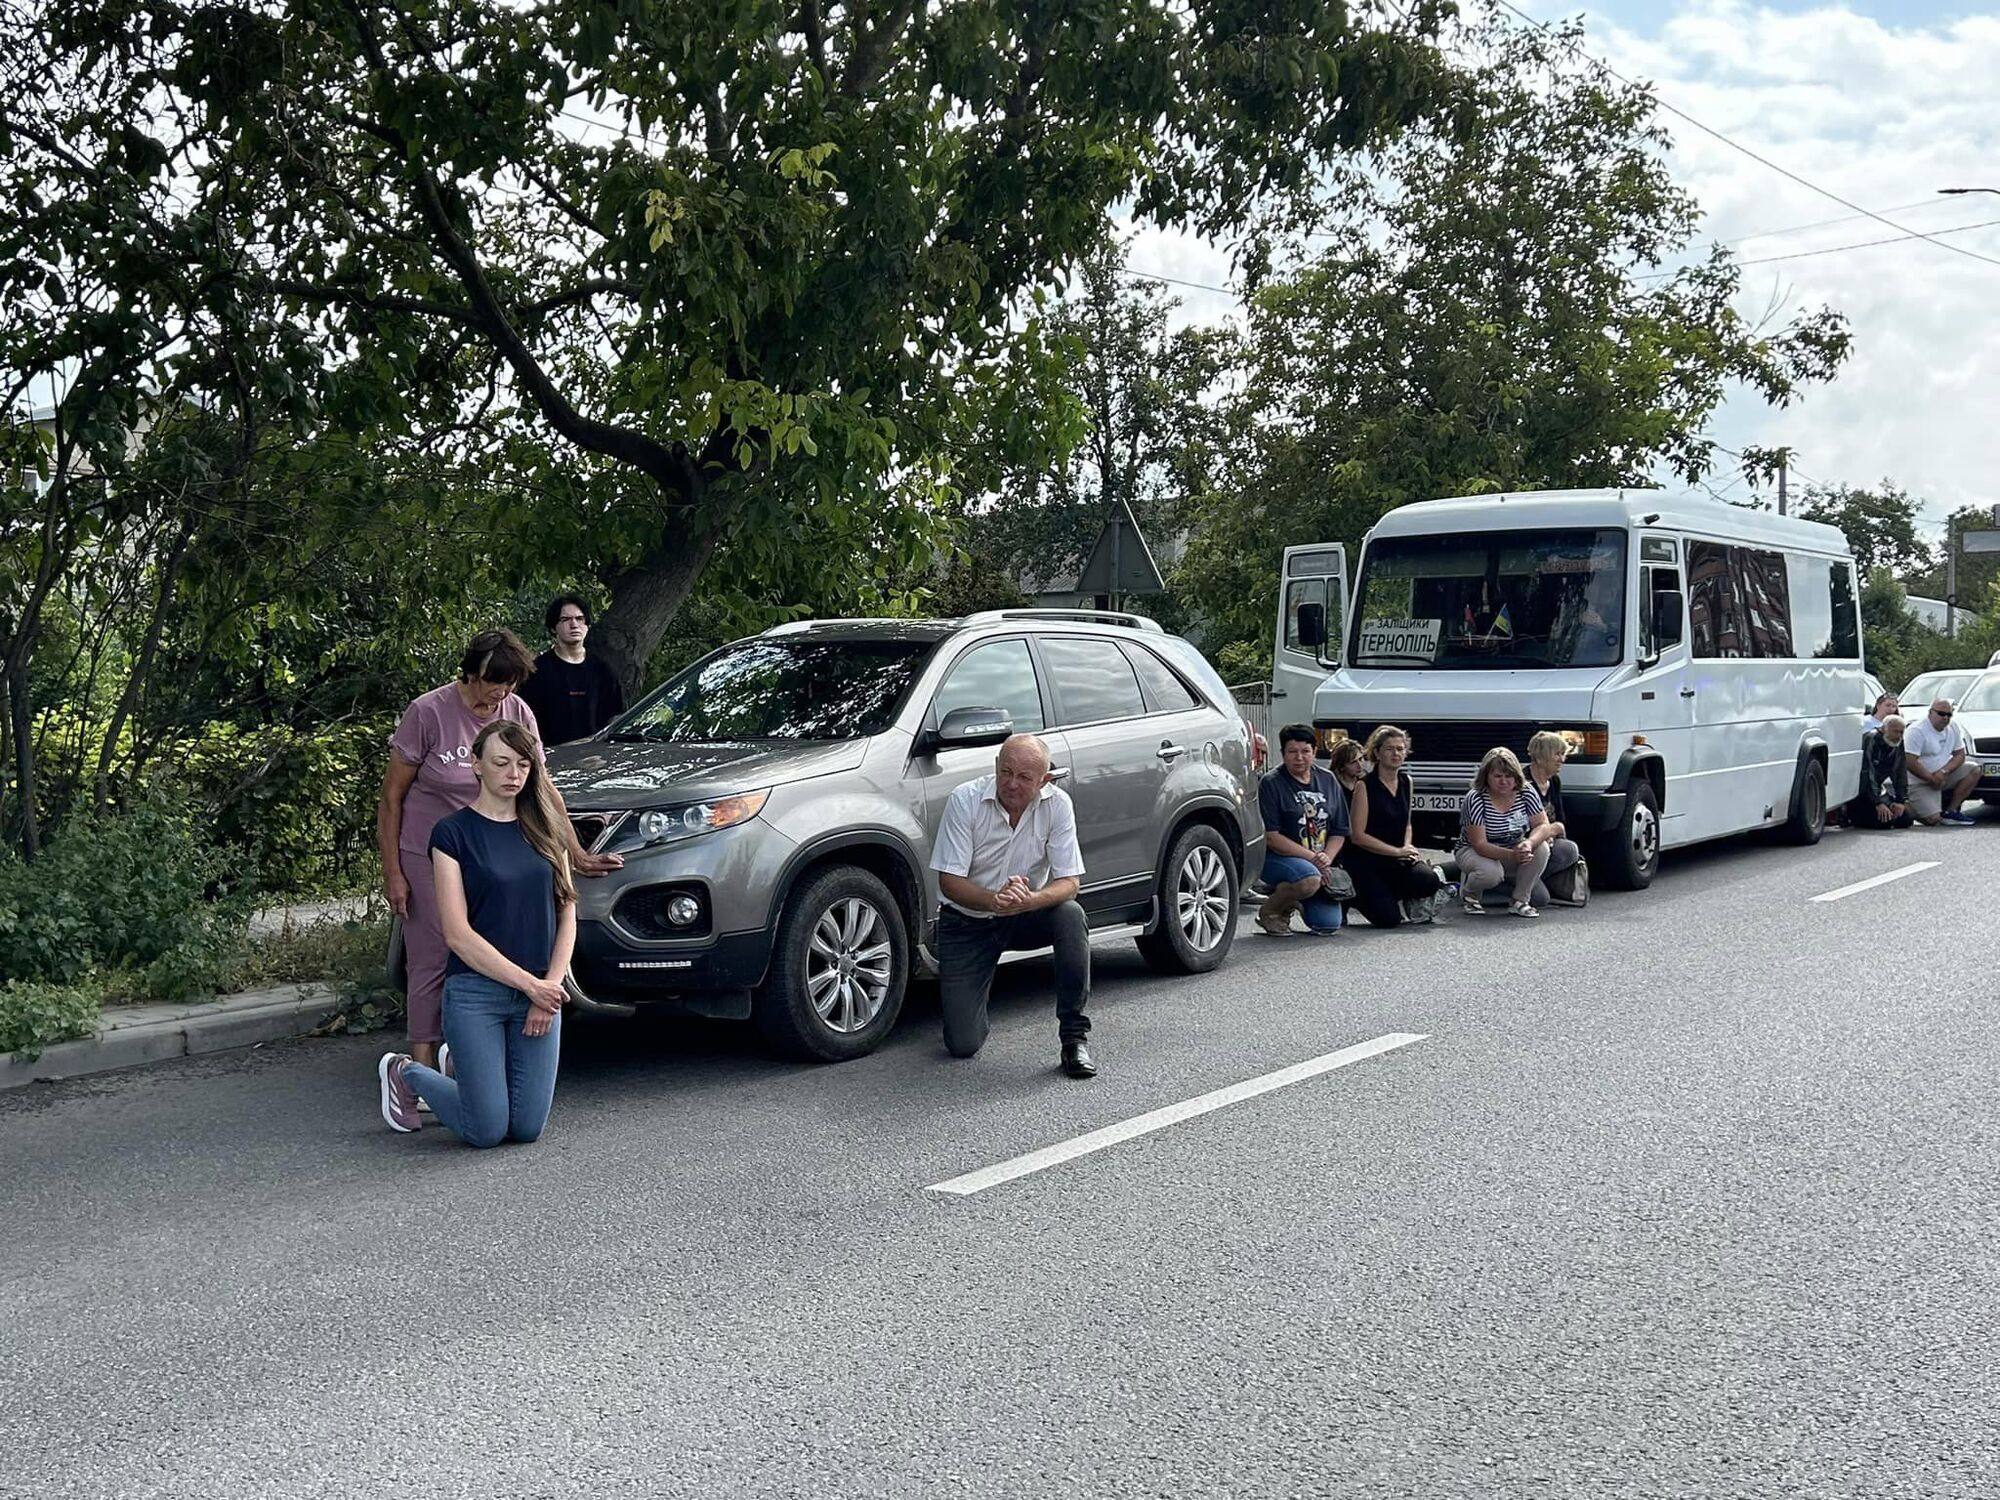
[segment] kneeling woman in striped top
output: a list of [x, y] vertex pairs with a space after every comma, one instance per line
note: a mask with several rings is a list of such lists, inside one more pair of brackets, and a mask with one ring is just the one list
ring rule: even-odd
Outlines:
[[536, 1140], [550, 1112], [557, 1071], [563, 986], [575, 939], [575, 890], [568, 861], [566, 831], [533, 735], [521, 724], [499, 719], [481, 731], [470, 748], [479, 790], [471, 805], [441, 820], [431, 834], [430, 850], [442, 934], [450, 951], [443, 994], [443, 1028], [449, 1056], [436, 1071], [402, 1054], [386, 1054], [379, 1064], [383, 1117], [398, 1132], [418, 1129], [418, 1097], [466, 1143], [477, 1147]]
[[1555, 829], [1549, 822], [1537, 792], [1512, 751], [1498, 746], [1485, 755], [1462, 807], [1460, 838], [1455, 857], [1461, 874], [1463, 906], [1467, 914], [1484, 915], [1483, 893], [1511, 877], [1513, 882], [1512, 914], [1528, 918], [1540, 917], [1531, 900], [1536, 882], [1546, 870]]

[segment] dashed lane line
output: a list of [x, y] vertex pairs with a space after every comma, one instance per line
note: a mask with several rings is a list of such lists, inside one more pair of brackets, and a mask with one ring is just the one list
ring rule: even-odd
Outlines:
[[1872, 877], [1813, 896], [1810, 900], [1817, 903], [1832, 902], [1939, 866], [1941, 861], [1920, 861]]
[[968, 1196], [1159, 1130], [1426, 1039], [1426, 1034], [1391, 1033], [1116, 1123], [1112, 1125], [930, 1186], [927, 1191], [959, 1196]]

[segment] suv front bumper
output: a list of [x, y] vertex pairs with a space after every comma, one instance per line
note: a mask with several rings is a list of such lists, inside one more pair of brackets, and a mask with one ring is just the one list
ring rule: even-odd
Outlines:
[[607, 922], [579, 918], [572, 970], [574, 996], [585, 1010], [628, 1012], [637, 1007], [737, 1019], [750, 1015], [749, 992], [762, 982], [770, 962], [772, 934], [762, 930], [722, 934], [700, 947], [667, 948], [630, 944]]

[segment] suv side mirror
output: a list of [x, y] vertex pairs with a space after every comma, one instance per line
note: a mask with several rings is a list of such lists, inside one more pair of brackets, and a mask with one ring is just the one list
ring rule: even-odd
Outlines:
[[954, 709], [947, 713], [936, 731], [929, 737], [931, 749], [967, 748], [999, 744], [1012, 735], [1013, 727], [1010, 715], [1003, 709], [967, 706]]
[[1302, 646], [1318, 651], [1327, 643], [1326, 605], [1314, 602], [1305, 602], [1297, 607], [1297, 636]]

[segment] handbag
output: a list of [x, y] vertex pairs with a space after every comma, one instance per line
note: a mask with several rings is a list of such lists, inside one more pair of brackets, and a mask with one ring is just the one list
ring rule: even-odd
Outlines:
[[1351, 901], [1356, 893], [1350, 873], [1344, 868], [1336, 864], [1322, 879], [1321, 888], [1314, 899], [1324, 898], [1339, 901]]
[[1574, 864], [1560, 871], [1548, 874], [1543, 878], [1551, 900], [1568, 906], [1581, 907], [1587, 905], [1590, 895], [1590, 882], [1587, 858], [1579, 857]]

